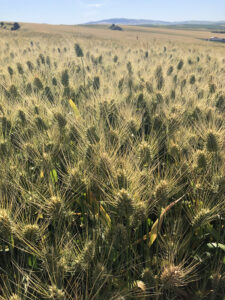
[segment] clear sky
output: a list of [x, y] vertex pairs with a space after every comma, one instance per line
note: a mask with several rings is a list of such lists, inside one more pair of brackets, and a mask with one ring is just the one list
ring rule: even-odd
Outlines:
[[171, 21], [198, 20], [205, 20], [218, 21], [225, 20], [225, 0], [0, 0], [0, 20], [7, 21], [30, 22], [44, 23], [61, 24], [78, 24], [90, 21], [112, 18], [119, 18], [123, 17], [127, 18], [144, 19]]

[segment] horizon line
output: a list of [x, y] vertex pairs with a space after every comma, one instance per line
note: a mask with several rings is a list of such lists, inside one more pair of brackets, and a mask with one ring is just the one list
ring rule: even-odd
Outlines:
[[147, 19], [137, 18], [139, 19], [124, 17], [113, 17], [111, 18], [103, 19], [93, 20], [82, 23], [72, 23], [68, 24], [64, 23], [54, 23], [42, 22], [24, 21], [12, 20], [14, 21], [4, 20], [0, 20], [0, 22], [9, 22], [28, 23], [38, 24], [53, 25], [63, 25], [68, 26], [81, 25], [85, 25], [89, 23], [96, 22], [101, 22], [115, 19], [116, 20], [118, 19], [139, 21], [143, 21], [162, 22], [173, 23], [192, 22], [199, 22], [218, 23], [225, 23], [225, 20], [213, 20], [189, 19], [176, 21], [172, 21], [156, 19]]

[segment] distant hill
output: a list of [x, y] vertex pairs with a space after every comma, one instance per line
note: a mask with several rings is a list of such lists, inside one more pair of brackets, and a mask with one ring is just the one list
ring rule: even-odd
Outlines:
[[139, 19], [135, 19], [117, 18], [112, 18], [114, 19], [109, 19], [97, 21], [85, 23], [88, 24], [108, 24], [112, 24], [129, 25], [151, 25], [149, 24], [158, 25], [169, 25], [170, 23], [171, 22], [158, 21]]
[[113, 19], [108, 19], [97, 21], [89, 22], [85, 24], [91, 25], [104, 24], [111, 24], [130, 25], [156, 25], [160, 26], [165, 25], [165, 26], [172, 25], [225, 25], [225, 21], [220, 21], [216, 22], [210, 21], [200, 21], [196, 20], [190, 21], [172, 22], [156, 20], [136, 19], [116, 18], [111, 18]]

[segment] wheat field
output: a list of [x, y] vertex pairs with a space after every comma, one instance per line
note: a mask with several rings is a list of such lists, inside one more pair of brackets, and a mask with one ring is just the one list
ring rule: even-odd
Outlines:
[[0, 30], [0, 259], [0, 300], [46, 299], [63, 300], [153, 300], [200, 299], [223, 300], [225, 293], [225, 235], [224, 231], [225, 203], [225, 68], [224, 45], [207, 42], [210, 32], [152, 28], [128, 27], [122, 32], [113, 32], [102, 26], [57, 26], [30, 24], [22, 24], [21, 30], [16, 32]]

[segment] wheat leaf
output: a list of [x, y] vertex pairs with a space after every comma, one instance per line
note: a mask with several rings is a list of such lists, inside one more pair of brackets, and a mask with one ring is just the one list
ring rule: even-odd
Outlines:
[[76, 105], [73, 101], [74, 100], [70, 99], [69, 102], [70, 105], [73, 110], [76, 117], [76, 118], [80, 118], [80, 113]]

